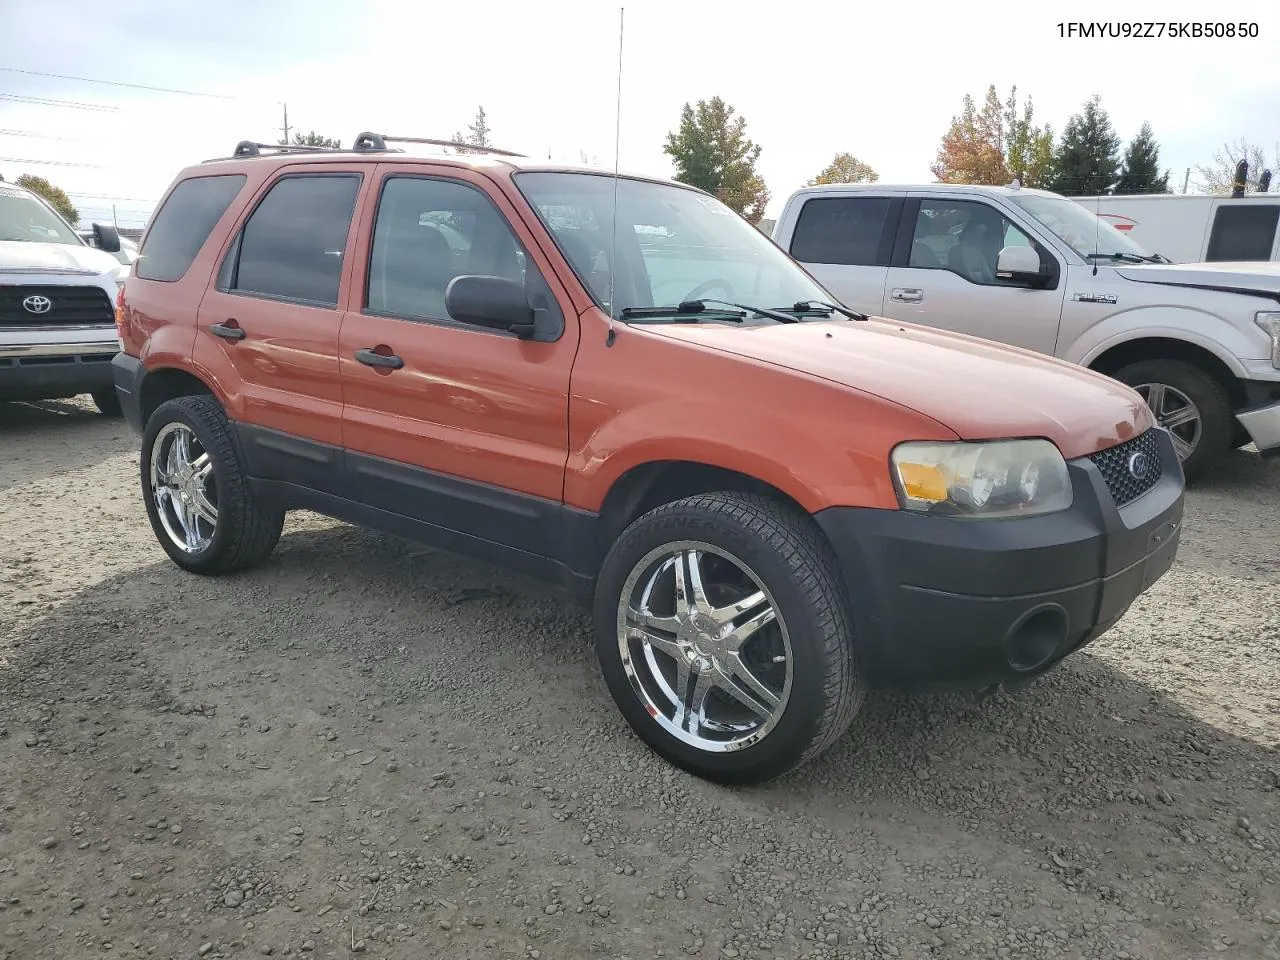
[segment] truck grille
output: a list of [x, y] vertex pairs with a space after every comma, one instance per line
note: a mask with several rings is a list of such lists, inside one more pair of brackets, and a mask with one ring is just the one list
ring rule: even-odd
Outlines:
[[[102, 325], [114, 325], [114, 307], [107, 293], [99, 286], [41, 285], [0, 285], [0, 328]], [[35, 313], [23, 305], [32, 298], [42, 298], [49, 302], [48, 309]]]
[[[1113, 499], [1119, 507], [1135, 500], [1155, 486], [1162, 476], [1162, 461], [1154, 429], [1149, 429], [1142, 434], [1125, 442], [1092, 454], [1089, 458], [1098, 468]], [[1144, 475], [1136, 477], [1131, 467], [1136, 454], [1144, 454], [1147, 468]]]

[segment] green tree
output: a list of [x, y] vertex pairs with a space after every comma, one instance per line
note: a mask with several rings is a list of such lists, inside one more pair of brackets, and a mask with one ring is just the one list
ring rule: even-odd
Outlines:
[[60, 188], [54, 185], [44, 178], [30, 174], [22, 174], [16, 178], [15, 182], [17, 186], [24, 188], [42, 197], [73, 227], [79, 223], [79, 213], [66, 193]]
[[1052, 173], [1053, 159], [1053, 136], [1051, 128], [1047, 125], [1041, 127], [1035, 124], [1032, 100], [1028, 96], [1019, 113], [1015, 84], [1006, 102], [1003, 117], [1005, 163], [1008, 173], [1026, 187], [1042, 187], [1048, 182]]
[[[453, 139], [455, 143], [472, 145], [476, 147], [492, 147], [492, 143], [489, 137], [491, 130], [487, 123], [486, 114], [482, 104], [478, 109], [475, 122], [468, 125], [468, 131], [465, 135], [462, 131], [455, 132]], [[482, 151], [472, 151], [462, 147], [455, 148], [458, 153], [469, 153]]]
[[1161, 175], [1159, 165], [1159, 148], [1149, 123], [1144, 122], [1138, 134], [1130, 142], [1125, 152], [1117, 193], [1168, 193], [1168, 171]]
[[769, 191], [754, 167], [762, 149], [745, 136], [745, 118], [735, 115], [734, 109], [717, 96], [708, 101], [699, 100], [695, 109], [687, 103], [683, 107], [678, 130], [667, 135], [664, 152], [672, 157], [676, 170], [676, 180], [711, 193], [755, 225], [762, 218], [770, 197]]
[[878, 172], [846, 151], [836, 155], [831, 162], [814, 178], [809, 181], [807, 185], [874, 182], [879, 179]]
[[283, 139], [277, 141], [278, 145], [308, 146], [340, 149], [340, 140], [324, 137], [313, 130], [306, 133], [296, 132], [290, 142]]
[[1004, 115], [993, 84], [987, 91], [981, 111], [977, 109], [973, 99], [969, 94], [964, 95], [962, 113], [958, 116], [953, 116], [950, 127], [944, 135], [935, 161], [930, 168], [939, 182], [996, 185], [1003, 185], [1009, 181], [1010, 176], [1005, 156]]
[[1054, 158], [1054, 172], [1049, 188], [1067, 195], [1089, 195], [1103, 192], [1115, 182], [1119, 171], [1121, 139], [1114, 129], [1107, 113], [1100, 105], [1100, 97], [1096, 94], [1085, 103], [1081, 112], [1074, 115], [1068, 120]]

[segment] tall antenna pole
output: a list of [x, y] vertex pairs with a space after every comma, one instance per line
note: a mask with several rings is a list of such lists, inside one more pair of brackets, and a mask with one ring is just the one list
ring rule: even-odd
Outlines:
[[615, 164], [612, 219], [612, 249], [610, 260], [609, 327], [605, 346], [612, 346], [616, 338], [615, 321], [616, 312], [615, 295], [617, 264], [617, 237], [618, 229], [617, 218], [618, 206], [617, 202], [620, 162], [620, 118], [622, 87], [623, 44], [625, 7], [620, 8], [618, 70], [616, 103], [615, 108]]

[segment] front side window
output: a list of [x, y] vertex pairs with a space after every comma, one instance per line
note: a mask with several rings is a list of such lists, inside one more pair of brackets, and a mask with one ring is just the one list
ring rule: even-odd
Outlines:
[[808, 199], [801, 209], [791, 241], [791, 255], [805, 263], [874, 266], [888, 266], [890, 251], [884, 242], [886, 222], [890, 214], [892, 199], [885, 197], [834, 197]]
[[[245, 174], [191, 177], [175, 186], [154, 216], [142, 251], [138, 253], [134, 271], [135, 275], [144, 279], [167, 282], [177, 281], [183, 277], [217, 223], [247, 181]], [[127, 248], [122, 238], [122, 253]]]
[[385, 181], [377, 210], [366, 290], [366, 311], [417, 320], [452, 321], [445, 306], [445, 292], [451, 280], [460, 275], [498, 276], [525, 285], [531, 306], [558, 310], [550, 291], [501, 212], [481, 190], [458, 181], [416, 176], [391, 176]]
[[617, 231], [614, 218], [615, 178], [585, 173], [526, 171], [513, 178], [584, 285], [601, 307], [619, 317], [625, 308], [674, 306], [689, 300], [707, 298], [787, 309], [799, 301], [834, 299], [761, 232], [716, 199], [696, 191], [669, 184], [620, 177], [616, 183]]
[[82, 245], [80, 238], [59, 216], [43, 203], [23, 190], [0, 183], [0, 241], [22, 241], [77, 245]]
[[988, 285], [1004, 285], [996, 275], [997, 260], [1000, 250], [1006, 246], [1034, 246], [1029, 237], [995, 208], [983, 202], [927, 199], [920, 203], [907, 266], [918, 268], [948, 270], [975, 284]]
[[224, 274], [230, 291], [329, 307], [336, 306], [346, 246], [356, 198], [361, 180], [359, 174], [287, 175], [274, 184], [245, 223], [233, 255], [234, 263]]

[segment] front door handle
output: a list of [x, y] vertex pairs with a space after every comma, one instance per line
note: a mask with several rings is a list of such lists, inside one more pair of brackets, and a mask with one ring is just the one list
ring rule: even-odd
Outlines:
[[225, 323], [215, 323], [209, 326], [210, 332], [219, 337], [227, 340], [236, 341], [244, 339], [246, 335], [245, 331], [237, 325], [237, 321], [230, 319]]
[[897, 302], [920, 302], [923, 298], [923, 290], [919, 288], [893, 288], [890, 295], [890, 299]]
[[355, 352], [355, 358], [360, 362], [368, 366], [395, 369], [403, 368], [404, 362], [398, 355], [387, 353], [380, 353], [373, 349], [360, 349]]

